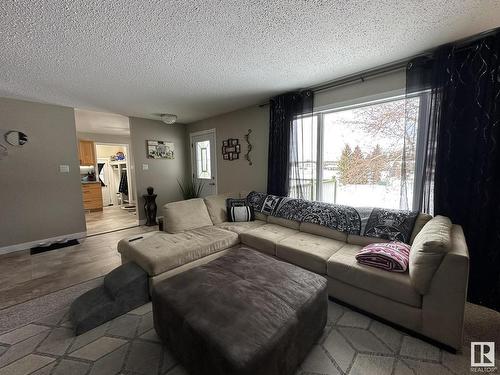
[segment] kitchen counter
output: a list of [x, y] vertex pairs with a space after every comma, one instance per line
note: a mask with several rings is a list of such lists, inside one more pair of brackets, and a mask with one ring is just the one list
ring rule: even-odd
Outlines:
[[96, 181], [81, 181], [81, 186], [83, 198], [83, 205], [85, 210], [96, 211], [102, 211], [103, 208], [102, 191], [100, 182]]

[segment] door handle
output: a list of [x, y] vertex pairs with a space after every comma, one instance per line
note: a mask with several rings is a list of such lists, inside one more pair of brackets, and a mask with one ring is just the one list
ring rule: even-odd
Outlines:
[[215, 183], [209, 183], [210, 186], [215, 186]]

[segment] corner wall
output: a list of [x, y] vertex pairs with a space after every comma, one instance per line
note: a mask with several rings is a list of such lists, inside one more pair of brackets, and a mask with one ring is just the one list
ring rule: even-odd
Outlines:
[[[189, 133], [215, 128], [216, 134], [217, 174], [218, 193], [232, 192], [246, 190], [267, 191], [267, 167], [269, 120], [269, 106], [261, 108], [257, 105], [189, 124], [187, 128], [187, 136], [189, 144]], [[222, 141], [229, 138], [238, 138], [241, 145], [241, 152], [238, 160], [229, 161], [222, 158]], [[247, 144], [244, 139], [244, 135], [248, 132], [248, 129], [253, 129], [249, 139], [253, 147], [250, 156], [254, 165], [250, 166], [244, 156], [247, 151]], [[189, 172], [191, 174], [191, 164], [188, 164]]]
[[[7, 147], [9, 155], [0, 161], [0, 244], [1, 252], [7, 252], [14, 245], [85, 232], [86, 228], [85, 223], [79, 173], [79, 166], [74, 112], [72, 108], [10, 99], [0, 98], [0, 124], [1, 134], [0, 143]], [[9, 130], [18, 130], [27, 134], [28, 141], [23, 147], [14, 147], [6, 144], [2, 135]], [[59, 173], [59, 165], [69, 165], [69, 173]]]
[[[162, 216], [162, 208], [164, 204], [174, 201], [182, 200], [182, 196], [178, 184], [177, 179], [181, 180], [185, 178], [188, 164], [189, 166], [189, 156], [187, 151], [186, 132], [186, 126], [181, 124], [169, 125], [159, 121], [133, 117], [130, 117], [130, 131], [131, 147], [133, 156], [137, 198], [137, 209], [139, 220], [145, 221], [144, 203], [143, 194], [146, 194], [146, 188], [150, 186], [154, 187], [157, 197], [156, 201], [158, 208], [157, 216]], [[151, 159], [147, 158], [146, 146], [146, 140], [156, 140], [174, 142], [175, 150], [175, 159], [171, 160], [165, 159]], [[148, 164], [148, 170], [143, 170], [143, 164]]]

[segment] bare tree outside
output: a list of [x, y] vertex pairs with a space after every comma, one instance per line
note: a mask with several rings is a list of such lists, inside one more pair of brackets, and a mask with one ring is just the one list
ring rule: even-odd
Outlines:
[[[400, 99], [316, 115], [322, 116], [323, 132], [322, 162], [318, 176], [310, 170], [315, 168], [316, 162], [309, 159], [307, 152], [297, 162], [297, 166], [303, 175], [311, 178], [310, 183], [301, 185], [311, 199], [315, 199], [315, 188], [321, 183], [318, 199], [328, 202], [358, 206], [371, 206], [391, 208], [407, 208], [409, 202], [403, 196], [410, 196], [415, 165], [415, 153], [419, 106], [419, 98], [412, 99]], [[313, 147], [307, 145], [317, 139], [315, 130], [311, 127], [309, 136], [303, 138], [302, 146], [306, 151], [312, 151]], [[292, 187], [295, 181], [290, 181]]]

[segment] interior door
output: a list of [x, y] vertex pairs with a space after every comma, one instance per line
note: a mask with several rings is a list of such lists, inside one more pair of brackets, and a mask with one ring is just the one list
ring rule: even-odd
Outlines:
[[97, 163], [98, 169], [97, 171], [98, 179], [101, 183], [103, 206], [105, 207], [113, 205], [111, 194], [110, 185], [110, 168], [108, 160], [103, 158], [98, 158]]
[[211, 130], [203, 133], [191, 133], [191, 140], [193, 181], [197, 184], [202, 184], [203, 188], [201, 194], [202, 197], [217, 194], [216, 165], [216, 160], [215, 147], [216, 143], [215, 136], [215, 130]]

